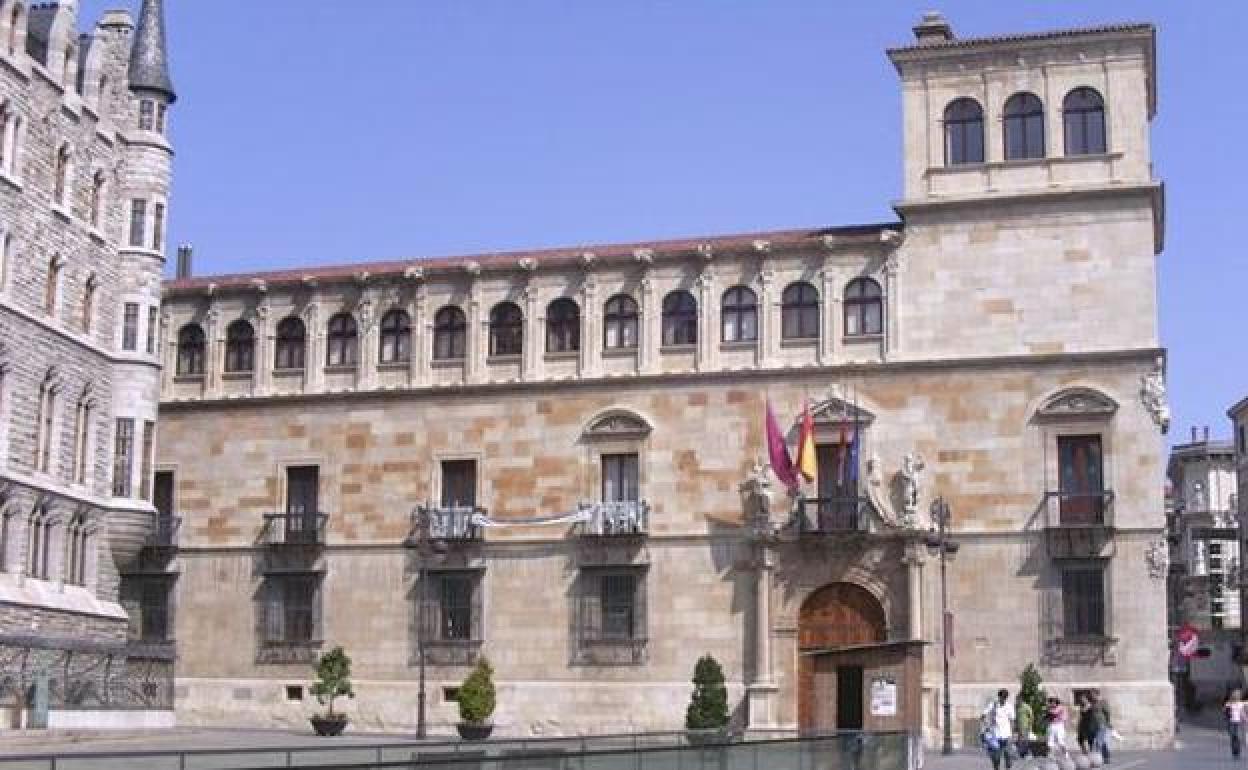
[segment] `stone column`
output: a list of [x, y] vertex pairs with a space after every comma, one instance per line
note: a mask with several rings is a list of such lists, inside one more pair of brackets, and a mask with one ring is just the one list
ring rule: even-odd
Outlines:
[[221, 392], [220, 385], [221, 369], [223, 361], [220, 354], [219, 331], [219, 313], [213, 308], [205, 316], [205, 341], [204, 380], [206, 397], [210, 398], [219, 397]]
[[759, 292], [758, 319], [758, 346], [756, 355], [759, 366], [764, 368], [773, 366], [775, 349], [772, 338], [773, 319], [774, 271], [760, 268], [758, 276]]
[[483, 318], [478, 287], [474, 281], [469, 297], [467, 313], [465, 349], [465, 364], [464, 381], [468, 383], [483, 382], [486, 378], [486, 356], [488, 349], [489, 323], [488, 315]]
[[411, 356], [409, 362], [409, 383], [413, 386], [424, 386], [428, 381], [429, 363], [432, 351], [430, 339], [431, 335], [426, 319], [426, 298], [423, 288], [418, 288], [414, 293], [409, 310], [412, 320]]
[[254, 378], [254, 393], [261, 396], [270, 394], [272, 383], [272, 369], [274, 362], [272, 353], [275, 343], [275, 337], [268, 300], [264, 299], [258, 305], [256, 311], [257, 322], [256, 349], [253, 356]]
[[717, 369], [718, 361], [718, 320], [720, 303], [713, 274], [708, 267], [699, 276], [696, 282], [700, 317], [697, 351], [695, 361], [695, 368], [700, 371]]
[[922, 575], [924, 561], [922, 551], [924, 546], [919, 542], [912, 542], [906, 548], [906, 553], [902, 563], [906, 566], [908, 586], [908, 639], [918, 641], [923, 639], [922, 618]]
[[887, 260], [885, 264], [885, 304], [884, 311], [885, 337], [882, 354], [882, 358], [886, 360], [900, 353], [901, 310], [900, 293], [901, 280], [900, 275], [900, 260], [895, 251]]
[[311, 302], [304, 309], [303, 315], [306, 336], [304, 385], [305, 392], [318, 392], [324, 389], [324, 354], [323, 347], [324, 333], [320, 323], [318, 304]]
[[772, 588], [772, 574], [774, 570], [774, 556], [771, 546], [765, 542], [757, 544], [755, 599], [755, 611], [753, 680], [747, 687], [749, 706], [749, 727], [754, 729], [774, 727], [775, 717], [773, 711], [773, 702], [778, 689], [772, 672], [770, 599]]
[[598, 288], [595, 276], [587, 271], [582, 282], [581, 308], [580, 377], [598, 377], [601, 373], [601, 334], [600, 330], [601, 314], [598, 297]]
[[638, 333], [638, 340], [641, 375], [657, 373], [659, 369], [659, 347], [661, 343], [661, 310], [652, 274], [647, 271], [639, 283], [640, 293], [640, 319]]
[[828, 365], [838, 362], [840, 355], [840, 294], [835, 271], [830, 268], [825, 268], [821, 271], [820, 304], [820, 332], [818, 352], [818, 360], [821, 365]]
[[378, 356], [376, 347], [378, 314], [380, 309], [376, 307], [373, 298], [367, 295], [360, 302], [355, 313], [358, 327], [358, 358], [356, 367], [355, 382], [356, 388], [371, 388], [375, 386], [376, 380]]
[[544, 378], [544, 337], [541, 318], [539, 314], [539, 293], [537, 287], [531, 283], [525, 287], [522, 295], [524, 304], [523, 311], [524, 330], [523, 335], [522, 379], [526, 381], [536, 381]]

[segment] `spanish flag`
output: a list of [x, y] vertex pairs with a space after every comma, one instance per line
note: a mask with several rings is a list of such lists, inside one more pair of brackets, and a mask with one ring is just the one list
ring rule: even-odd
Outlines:
[[818, 473], [813, 421], [808, 402], [804, 402], [800, 435], [798, 445], [796, 467], [807, 482], [814, 482]]

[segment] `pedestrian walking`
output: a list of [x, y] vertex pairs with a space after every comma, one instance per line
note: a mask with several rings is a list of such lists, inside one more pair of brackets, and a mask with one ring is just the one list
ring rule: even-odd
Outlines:
[[1048, 746], [1050, 758], [1056, 756], [1058, 748], [1064, 757], [1069, 758], [1069, 751], [1066, 740], [1066, 730], [1067, 710], [1058, 697], [1052, 696], [1048, 698], [1046, 709], [1047, 726], [1046, 731], [1046, 742]]
[[1015, 716], [1016, 731], [1015, 744], [1019, 758], [1025, 758], [1029, 755], [1031, 742], [1035, 739], [1034, 733], [1035, 719], [1034, 711], [1029, 703], [1020, 695], [1016, 698], [1015, 709]]
[[989, 703], [983, 711], [981, 720], [982, 730], [981, 734], [984, 747], [992, 763], [993, 770], [1000, 770], [1003, 757], [1007, 770], [1012, 767], [1012, 757], [1009, 750], [1010, 741], [1015, 729], [1015, 711], [1009, 700], [1009, 691], [1001, 688], [994, 700]]
[[1088, 699], [1089, 727], [1092, 750], [1100, 752], [1104, 764], [1109, 764], [1111, 756], [1110, 744], [1112, 724], [1108, 705], [1098, 690], [1092, 689]]
[[1089, 695], [1081, 692], [1076, 694], [1074, 702], [1076, 739], [1080, 752], [1086, 754], [1091, 750], [1093, 741], [1093, 732], [1090, 708]]
[[1227, 729], [1230, 740], [1230, 746], [1232, 757], [1238, 759], [1241, 754], [1244, 736], [1245, 718], [1248, 714], [1248, 704], [1243, 699], [1243, 692], [1237, 688], [1231, 691], [1226, 700], [1224, 707], [1224, 714], [1227, 721]]

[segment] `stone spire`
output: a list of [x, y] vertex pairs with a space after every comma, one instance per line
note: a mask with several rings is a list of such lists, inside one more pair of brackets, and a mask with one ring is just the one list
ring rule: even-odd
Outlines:
[[176, 98], [167, 63], [163, 0], [143, 0], [129, 62], [129, 78], [131, 90], [148, 90], [165, 94], [171, 104]]

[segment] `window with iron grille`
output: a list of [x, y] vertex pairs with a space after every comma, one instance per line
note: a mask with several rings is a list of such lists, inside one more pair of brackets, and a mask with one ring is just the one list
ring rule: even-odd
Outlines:
[[138, 635], [140, 640], [147, 642], [165, 642], [171, 638], [170, 607], [172, 592], [172, 582], [167, 578], [160, 576], [144, 580], [140, 589]]
[[583, 567], [579, 582], [579, 605], [577, 615], [579, 644], [578, 655], [580, 662], [607, 665], [630, 665], [644, 662], [646, 640], [646, 584], [644, 567]]
[[1062, 570], [1063, 630], [1065, 637], [1106, 637], [1105, 608], [1105, 574], [1103, 566], [1084, 566]]
[[320, 633], [321, 575], [316, 573], [300, 574], [271, 574], [265, 577], [264, 602], [261, 613], [261, 641], [270, 644], [305, 644], [318, 642]]
[[426, 584], [422, 593], [423, 602], [421, 622], [425, 625], [425, 642], [465, 642], [481, 640], [481, 599], [482, 573], [478, 570], [439, 570], [426, 572]]

